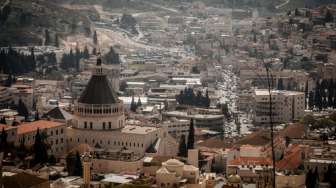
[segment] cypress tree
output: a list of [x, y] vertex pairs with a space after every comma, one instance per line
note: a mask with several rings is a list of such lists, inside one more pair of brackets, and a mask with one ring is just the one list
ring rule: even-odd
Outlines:
[[89, 57], [89, 51], [87, 46], [84, 47], [83, 57], [86, 59], [90, 58]]
[[55, 46], [58, 47], [59, 47], [59, 38], [57, 33], [55, 36]]
[[130, 109], [132, 112], [136, 112], [137, 108], [137, 106], [134, 100], [134, 96], [132, 96], [132, 100], [130, 105]]
[[42, 164], [46, 162], [47, 162], [48, 158], [47, 150], [46, 146], [41, 137], [39, 129], [38, 128], [35, 137], [35, 141], [33, 146], [34, 154], [34, 162], [35, 164], [42, 163]]
[[97, 52], [96, 48], [93, 48], [92, 50], [92, 54], [95, 55], [97, 54]]
[[314, 180], [312, 185], [315, 187], [316, 187], [319, 182], [319, 177], [318, 168], [316, 165], [315, 170], [313, 176], [313, 180]]
[[74, 168], [75, 160], [76, 156], [75, 155], [73, 152], [71, 152], [67, 154], [66, 159], [66, 165], [67, 171], [69, 176], [74, 176], [75, 166]]
[[19, 115], [25, 117], [26, 121], [28, 118], [29, 114], [28, 110], [26, 106], [22, 101], [20, 98], [17, 109]]
[[182, 135], [180, 139], [179, 147], [178, 156], [183, 157], [187, 157], [187, 148], [185, 140], [185, 135]]
[[140, 98], [139, 96], [138, 101], [136, 106], [138, 107], [142, 106], [142, 103]]
[[2, 128], [2, 131], [0, 137], [0, 151], [4, 152], [5, 151], [8, 149], [7, 135], [8, 137], [7, 133], [6, 133], [4, 128]]
[[77, 176], [82, 176], [83, 172], [81, 160], [79, 152], [77, 150], [76, 155], [75, 162], [74, 175]]
[[322, 97], [321, 90], [321, 86], [319, 81], [317, 81], [315, 89], [314, 99], [314, 103], [315, 107], [317, 107], [320, 111], [322, 108]]
[[98, 40], [97, 33], [98, 32], [94, 31], [93, 38], [93, 42], [96, 46], [98, 44]]
[[51, 42], [49, 30], [47, 28], [45, 31], [45, 43], [46, 47], [48, 44], [49, 46]]
[[8, 76], [5, 82], [5, 85], [3, 86], [7, 87], [11, 87], [13, 81], [12, 76], [12, 74], [8, 74]]
[[35, 116], [35, 121], [40, 120], [39, 113], [40, 112], [36, 111]]
[[306, 175], [306, 177], [305, 184], [307, 188], [314, 188], [312, 187], [312, 183], [313, 173], [311, 169], [310, 169]]
[[194, 128], [194, 124], [193, 126], [194, 122], [192, 118], [190, 121], [189, 132], [188, 136], [187, 149], [194, 149], [194, 144], [195, 138], [193, 137], [195, 137], [194, 133], [195, 135], [194, 130], [195, 132]]
[[24, 159], [26, 156], [26, 151], [25, 142], [25, 138], [24, 135], [20, 141], [19, 149], [18, 153], [18, 157], [22, 160], [24, 160]]
[[77, 72], [79, 72], [80, 67], [80, 63], [81, 53], [78, 47], [76, 47], [75, 53], [76, 51], [75, 58], [75, 67]]
[[308, 105], [309, 109], [312, 109], [314, 105], [314, 95], [313, 91], [311, 91], [309, 92], [308, 101]]
[[284, 90], [283, 79], [281, 78], [280, 77], [278, 81], [277, 88], [279, 90]]
[[308, 104], [307, 104], [309, 92], [308, 91], [308, 81], [307, 79], [305, 86], [305, 108], [306, 108]]
[[208, 92], [208, 90], [206, 90], [205, 103], [206, 101], [205, 106], [207, 108], [211, 107], [210, 106], [211, 101], [210, 100]]
[[1, 125], [2, 124], [6, 124], [6, 119], [4, 115], [0, 120]]
[[329, 11], [331, 10], [327, 10], [325, 17], [325, 21], [326, 23], [334, 21], [333, 20], [333, 16], [331, 12]]

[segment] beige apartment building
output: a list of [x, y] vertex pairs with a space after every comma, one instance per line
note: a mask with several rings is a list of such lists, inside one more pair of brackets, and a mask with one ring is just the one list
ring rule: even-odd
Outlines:
[[[302, 92], [279, 90], [271, 90], [272, 102], [272, 115], [273, 113], [272, 119], [275, 124], [292, 122], [299, 119], [304, 116], [305, 104], [304, 99], [305, 101], [305, 94]], [[269, 115], [270, 113], [270, 99], [268, 90], [264, 89], [256, 89], [254, 93], [254, 123], [258, 125], [267, 125], [270, 123], [270, 119]]]

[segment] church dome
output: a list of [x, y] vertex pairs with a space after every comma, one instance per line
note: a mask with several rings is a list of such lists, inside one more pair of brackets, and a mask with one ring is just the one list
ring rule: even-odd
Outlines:
[[228, 182], [231, 183], [240, 183], [241, 181], [241, 177], [237, 174], [233, 175], [230, 175], [228, 179]]
[[96, 70], [95, 74], [93, 74], [88, 83], [88, 84], [80, 97], [78, 101], [79, 103], [88, 104], [96, 104], [100, 105], [105, 104], [114, 104], [119, 102], [119, 100], [116, 94], [113, 89], [112, 85], [108, 79], [106, 74], [103, 74], [101, 66], [101, 60], [99, 57], [97, 60]]
[[183, 166], [184, 164], [184, 163], [176, 159], [170, 159], [166, 161], [165, 164], [165, 165], [170, 166]]

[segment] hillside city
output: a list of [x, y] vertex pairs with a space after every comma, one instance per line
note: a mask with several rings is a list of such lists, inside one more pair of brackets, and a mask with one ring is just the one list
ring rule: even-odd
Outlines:
[[225, 0], [221, 1], [213, 0], [100, 0], [0, 0], [0, 188], [178, 188], [336, 188], [336, 2], [332, 0]]

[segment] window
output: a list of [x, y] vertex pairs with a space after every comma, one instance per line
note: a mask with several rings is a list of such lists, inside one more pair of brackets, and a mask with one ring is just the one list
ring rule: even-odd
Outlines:
[[109, 129], [111, 129], [112, 126], [111, 123], [110, 121], [108, 127], [109, 125]]
[[105, 123], [104, 121], [102, 127], [103, 125], [103, 129], [105, 129]]
[[56, 130], [56, 135], [58, 135], [58, 130]]
[[52, 132], [51, 130], [50, 135], [53, 136], [53, 131]]
[[108, 141], [109, 146], [110, 145], [110, 141]]
[[63, 138], [61, 138], [61, 143], [63, 143]]
[[79, 144], [80, 140], [78, 137], [78, 142]]
[[62, 127], [60, 132], [61, 132], [62, 135], [63, 133], [63, 129]]
[[87, 122], [85, 120], [84, 124], [84, 128], [87, 129]]
[[92, 121], [91, 123], [90, 121], [90, 129], [92, 129], [93, 125]]
[[95, 143], [95, 140], [93, 138], [92, 143]]

